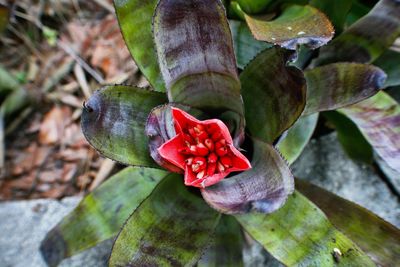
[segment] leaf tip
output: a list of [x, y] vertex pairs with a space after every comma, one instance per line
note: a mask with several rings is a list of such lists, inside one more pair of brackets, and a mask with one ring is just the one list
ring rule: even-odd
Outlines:
[[45, 261], [50, 267], [57, 266], [67, 255], [66, 243], [62, 236], [62, 235], [58, 227], [54, 227], [46, 236], [45, 239], [41, 242], [40, 249], [42, 256]]

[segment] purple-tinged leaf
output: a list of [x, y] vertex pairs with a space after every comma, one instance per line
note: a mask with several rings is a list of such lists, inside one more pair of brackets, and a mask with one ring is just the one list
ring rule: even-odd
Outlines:
[[397, 228], [385, 221], [366, 209], [354, 203], [335, 195], [330, 192], [311, 184], [301, 180], [296, 180], [296, 188], [303, 194], [317, 205], [327, 216], [332, 224], [340, 230], [361, 248], [378, 266], [394, 266], [400, 262], [400, 232]]
[[204, 199], [210, 206], [219, 211], [226, 214], [245, 213], [253, 211], [264, 213], [272, 213], [283, 205], [288, 197], [294, 190], [294, 179], [287, 164], [281, 157], [274, 147], [261, 141], [253, 140], [254, 144], [254, 152], [251, 164], [253, 168], [227, 179], [225, 179], [214, 185], [201, 190]]
[[175, 102], [206, 110], [231, 110], [241, 115], [243, 114], [243, 105], [240, 94], [240, 82], [238, 78], [235, 58], [231, 35], [224, 8], [220, 1], [210, 0], [160, 0], [155, 12], [153, 23], [155, 42], [161, 70], [167, 87], [169, 100]]
[[357, 126], [361, 132], [374, 149], [379, 155], [390, 167], [397, 171], [400, 171], [400, 106], [396, 101], [383, 91], [382, 91], [374, 96], [355, 105], [353, 105], [339, 110], [351, 119]]
[[192, 193], [183, 184], [182, 177], [176, 174], [172, 174], [163, 179], [152, 193], [132, 214], [128, 219], [119, 234], [114, 244], [111, 256], [109, 262], [109, 267], [130, 266], [192, 266], [198, 261], [201, 256], [202, 252], [208, 244], [218, 223], [220, 218], [220, 214], [213, 210], [197, 195]]
[[400, 0], [380, 0], [370, 12], [347, 29], [338, 37], [325, 47], [321, 48], [320, 55], [313, 64], [318, 65], [322, 65], [335, 62], [344, 61], [366, 63], [374, 61], [378, 57], [389, 47], [392, 45], [395, 40], [400, 34]]
[[356, 103], [373, 95], [379, 91], [383, 86], [387, 75], [380, 69], [372, 65], [353, 63], [335, 63], [315, 68], [304, 72], [307, 82], [307, 97], [306, 106], [303, 115], [311, 114], [316, 112], [335, 109]]
[[152, 17], [158, 0], [114, 0], [114, 4], [116, 13], [125, 42], [133, 58], [143, 74], [147, 79], [154, 89], [161, 92], [165, 92], [165, 86], [158, 63], [153, 39], [152, 28]]
[[286, 65], [292, 56], [293, 58], [293, 52], [276, 47], [261, 52], [245, 69], [240, 76], [242, 84], [242, 94], [246, 112], [246, 123], [251, 135], [267, 142], [271, 143], [280, 135], [294, 123], [303, 111], [305, 105], [306, 95], [306, 83], [303, 73], [299, 69]]
[[308, 5], [304, 6], [296, 5], [292, 5], [287, 8], [276, 18], [272, 20], [268, 20], [263, 16], [253, 16], [245, 15], [246, 22], [254, 36], [257, 40], [264, 41], [278, 45], [287, 49], [295, 50], [300, 45], [305, 45], [309, 48], [314, 49], [324, 45], [331, 40], [334, 34], [334, 29], [331, 23], [325, 14], [313, 7]]
[[107, 86], [95, 92], [84, 105], [82, 116], [82, 130], [88, 142], [102, 154], [107, 157], [124, 164], [155, 167], [158, 167], [151, 158], [148, 148], [148, 139], [145, 133], [145, 126], [148, 115], [153, 108], [166, 102], [167, 100], [164, 94], [142, 88], [115, 85], [117, 86]]

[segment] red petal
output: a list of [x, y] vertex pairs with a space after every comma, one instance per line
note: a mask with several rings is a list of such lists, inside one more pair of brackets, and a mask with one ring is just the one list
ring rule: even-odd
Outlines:
[[181, 133], [182, 131], [182, 129], [186, 129], [189, 127], [193, 127], [197, 125], [197, 124], [201, 124], [201, 121], [197, 120], [196, 118], [181, 110], [177, 108], [172, 107], [172, 115], [175, 121], [175, 131], [176, 129], [177, 133]]
[[232, 145], [230, 145], [232, 144], [228, 145], [231, 150], [233, 154], [232, 159], [232, 163], [233, 167], [230, 169], [228, 170], [233, 171], [241, 171], [246, 170], [251, 168], [251, 165], [247, 158], [239, 151]]
[[182, 154], [178, 152], [179, 148], [181, 148], [185, 147], [185, 144], [181, 134], [178, 134], [173, 138], [166, 142], [161, 146], [157, 149], [161, 157], [182, 169], [185, 169], [185, 158]]

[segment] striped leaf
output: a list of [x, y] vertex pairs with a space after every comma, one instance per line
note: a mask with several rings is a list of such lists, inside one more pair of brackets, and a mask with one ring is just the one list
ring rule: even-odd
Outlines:
[[167, 100], [164, 94], [142, 88], [115, 85], [117, 86], [107, 86], [95, 92], [84, 105], [84, 109], [82, 115], [82, 130], [88, 142], [102, 154], [107, 157], [127, 165], [151, 166], [157, 166], [151, 158], [148, 148], [148, 139], [145, 133], [145, 126], [147, 118], [151, 110], [155, 107], [166, 102]]
[[175, 174], [171, 174], [163, 180], [153, 192], [133, 213], [126, 222], [115, 242], [109, 263], [109, 267], [126, 266], [190, 266], [195, 264], [199, 259], [203, 250], [209, 242], [221, 216], [209, 207], [200, 197], [189, 191], [183, 184], [181, 176]]
[[157, 184], [169, 173], [165, 171], [149, 168], [137, 167], [128, 167], [118, 173], [110, 178], [83, 199], [76, 208], [52, 229], [46, 236], [42, 242], [40, 249], [43, 257], [49, 266], [57, 266], [62, 259], [72, 256], [101, 242], [110, 239], [117, 235], [119, 230], [127, 218], [152, 191]]

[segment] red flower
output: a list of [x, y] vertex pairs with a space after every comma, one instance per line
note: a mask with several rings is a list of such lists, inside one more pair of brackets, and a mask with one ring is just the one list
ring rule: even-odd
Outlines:
[[227, 127], [222, 121], [215, 119], [200, 121], [183, 111], [177, 108], [172, 108], [172, 114], [174, 121], [174, 125], [177, 135], [157, 149], [162, 158], [184, 170], [185, 174], [184, 180], [186, 185], [205, 188], [214, 184], [226, 177], [230, 172], [250, 169], [251, 165], [247, 158], [233, 146], [232, 138]]

